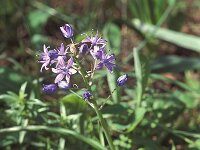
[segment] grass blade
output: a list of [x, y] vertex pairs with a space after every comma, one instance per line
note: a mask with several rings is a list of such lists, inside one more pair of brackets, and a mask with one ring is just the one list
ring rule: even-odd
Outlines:
[[[103, 32], [105, 37], [107, 41], [107, 49], [109, 50], [113, 50], [113, 52], [116, 56], [117, 55], [120, 53], [120, 48], [121, 42], [120, 44], [121, 39], [121, 35], [119, 27], [112, 23], [109, 23], [105, 25]], [[109, 73], [111, 72], [107, 72], [107, 79], [110, 91], [112, 94], [112, 98], [115, 103], [118, 103], [120, 100], [120, 92], [118, 88], [117, 89], [117, 84], [116, 82], [119, 75], [119, 71], [116, 69], [115, 68], [112, 74]]]
[[151, 67], [152, 72], [157, 73], [175, 72], [183, 72], [187, 70], [189, 70], [200, 69], [200, 59], [197, 57], [190, 57], [192, 58], [176, 56], [170, 55], [172, 56], [166, 56], [160, 57], [152, 62]]
[[169, 29], [161, 28], [157, 28], [156, 26], [144, 23], [137, 19], [133, 19], [132, 22], [133, 25], [139, 30], [143, 33], [154, 33], [154, 37], [158, 38], [165, 41], [169, 42], [181, 47], [198, 52], [200, 52], [200, 37], [195, 36], [179, 32], [173, 31]]
[[55, 133], [62, 135], [68, 136], [72, 136], [77, 139], [82, 141], [93, 147], [94, 149], [101, 150], [105, 150], [105, 148], [96, 141], [90, 138], [88, 138], [74, 131], [67, 129], [55, 127], [46, 126], [38, 125], [30, 125], [25, 127], [17, 126], [16, 126], [9, 128], [0, 129], [0, 136], [1, 134], [10, 133], [24, 131], [33, 131], [31, 132], [38, 131], [44, 131], [52, 133], [56, 134]]
[[136, 97], [137, 105], [138, 106], [139, 106], [141, 101], [143, 92], [142, 83], [142, 71], [140, 59], [138, 49], [134, 48], [133, 50], [134, 60], [135, 68], [135, 72], [137, 83], [137, 88], [136, 90], [137, 94], [136, 92], [137, 98]]

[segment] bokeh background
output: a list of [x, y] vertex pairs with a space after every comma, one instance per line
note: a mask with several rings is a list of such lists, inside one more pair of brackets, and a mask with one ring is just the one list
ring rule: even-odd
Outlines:
[[[107, 48], [108, 52], [115, 53], [120, 69], [111, 76], [105, 71], [100, 71], [95, 75], [96, 83], [92, 88], [97, 91], [100, 104], [116, 87], [115, 79], [121, 74], [127, 73], [130, 78], [126, 86], [113, 93], [107, 105], [102, 110], [108, 121], [115, 146], [121, 150], [125, 149], [156, 150], [166, 149], [181, 150], [187, 149], [196, 150], [200, 149], [200, 78], [199, 74], [200, 66], [200, 0], [194, 0], [73, 0], [1, 0], [0, 5], [0, 108], [0, 149], [67, 149], [72, 150], [81, 149], [97, 149], [90, 140], [97, 140], [101, 129], [96, 121], [94, 113], [82, 100], [69, 92], [60, 91], [53, 95], [44, 94], [41, 89], [42, 84], [53, 81], [49, 73], [40, 73], [40, 64], [38, 64], [38, 52], [42, 51], [44, 44], [57, 48], [64, 40], [59, 28], [67, 22], [73, 26], [75, 33], [74, 40], [81, 41], [84, 37], [82, 33], [90, 33], [97, 30], [108, 41]], [[138, 85], [137, 66], [134, 62], [134, 51], [138, 51], [141, 62], [142, 80], [142, 96], [141, 107], [137, 109], [137, 99]], [[62, 132], [64, 128], [72, 130], [88, 138], [88, 143], [67, 133]], [[40, 125], [47, 128], [30, 128], [30, 132], [20, 130], [12, 131], [8, 128], [29, 126], [30, 125]], [[56, 127], [60, 129], [55, 131], [49, 127]], [[77, 81], [81, 83], [81, 79], [77, 77]], [[65, 110], [65, 114], [59, 113]]]

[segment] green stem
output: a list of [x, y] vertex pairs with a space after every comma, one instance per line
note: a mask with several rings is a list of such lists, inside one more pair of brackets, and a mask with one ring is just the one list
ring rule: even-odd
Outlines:
[[97, 106], [95, 99], [93, 105], [94, 103], [94, 109], [98, 117], [101, 124], [107, 140], [110, 148], [111, 150], [115, 150], [113, 143], [113, 142], [109, 133], [108, 126], [104, 118], [103, 117], [102, 112], [101, 114], [101, 110], [100, 112]]
[[[101, 124], [107, 140], [110, 148], [111, 150], [115, 150], [112, 139], [109, 133], [108, 126], [101, 112], [98, 108], [97, 104], [95, 100], [95, 99], [94, 97], [93, 106], [95, 107], [93, 107], [96, 113]], [[84, 70], [83, 69], [83, 68], [76, 57], [74, 57], [75, 62], [76, 62], [80, 69], [80, 73], [84, 81], [86, 88], [91, 92], [92, 92], [91, 90], [91, 86], [90, 88], [89, 83], [86, 77], [85, 77], [86, 75]], [[93, 96], [95, 95], [93, 94], [92, 94]]]
[[89, 84], [86, 77], [85, 78], [86, 75], [84, 70], [83, 69], [83, 68], [76, 57], [73, 57], [75, 61], [80, 68], [80, 73], [83, 79], [87, 89], [91, 91]]

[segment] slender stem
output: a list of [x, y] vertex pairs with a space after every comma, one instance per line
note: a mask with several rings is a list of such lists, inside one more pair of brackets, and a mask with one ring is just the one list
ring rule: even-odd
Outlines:
[[95, 99], [94, 101], [94, 109], [98, 117], [101, 124], [107, 140], [111, 150], [115, 150], [115, 147], [114, 147], [112, 139], [109, 133], [108, 126], [104, 118], [103, 117], [102, 113], [101, 112], [98, 108]]
[[[93, 107], [95, 111], [101, 124], [107, 140], [110, 148], [111, 150], [115, 150], [112, 139], [109, 133], [108, 126], [101, 112], [98, 108], [97, 104], [95, 100], [95, 98], [94, 98], [93, 105], [92, 109]], [[85, 85], [90, 92], [92, 92], [91, 90], [91, 86], [90, 88], [89, 83], [86, 77], [85, 77], [86, 75], [84, 70], [83, 69], [83, 68], [75, 56], [74, 58], [75, 60], [80, 69], [80, 73], [84, 81]], [[94, 94], [92, 95], [94, 96]]]
[[92, 72], [90, 80], [90, 81], [92, 85], [93, 78], [95, 71], [96, 66], [97, 64], [97, 60], [95, 60]]
[[90, 90], [90, 87], [86, 77], [85, 78], [86, 75], [84, 70], [83, 69], [83, 68], [79, 62], [76, 57], [73, 57], [75, 61], [80, 68], [80, 73], [83, 79], [87, 89]]
[[100, 111], [106, 103], [107, 101], [117, 89], [116, 87], [107, 98], [104, 102], [99, 108]]

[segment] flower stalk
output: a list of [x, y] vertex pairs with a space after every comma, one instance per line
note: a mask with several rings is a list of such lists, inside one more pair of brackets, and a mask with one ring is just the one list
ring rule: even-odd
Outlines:
[[[93, 100], [94, 100], [92, 104], [93, 104], [92, 107], [95, 111], [102, 127], [108, 143], [111, 150], [115, 150], [115, 146], [114, 148], [113, 142], [108, 129], [108, 126], [101, 112], [98, 108], [97, 104], [94, 97], [94, 93], [93, 96]], [[79, 70], [82, 77], [84, 81], [85, 85], [90, 92], [92, 92], [87, 79], [85, 76], [85, 70], [84, 72], [83, 68], [76, 57], [75, 56], [73, 57], [80, 70]]]
[[108, 143], [111, 150], [115, 150], [115, 147], [114, 147], [112, 139], [109, 133], [108, 126], [104, 118], [103, 117], [102, 113], [101, 112], [98, 108], [95, 99], [93, 105], [94, 103], [94, 109], [97, 115], [102, 127]]

